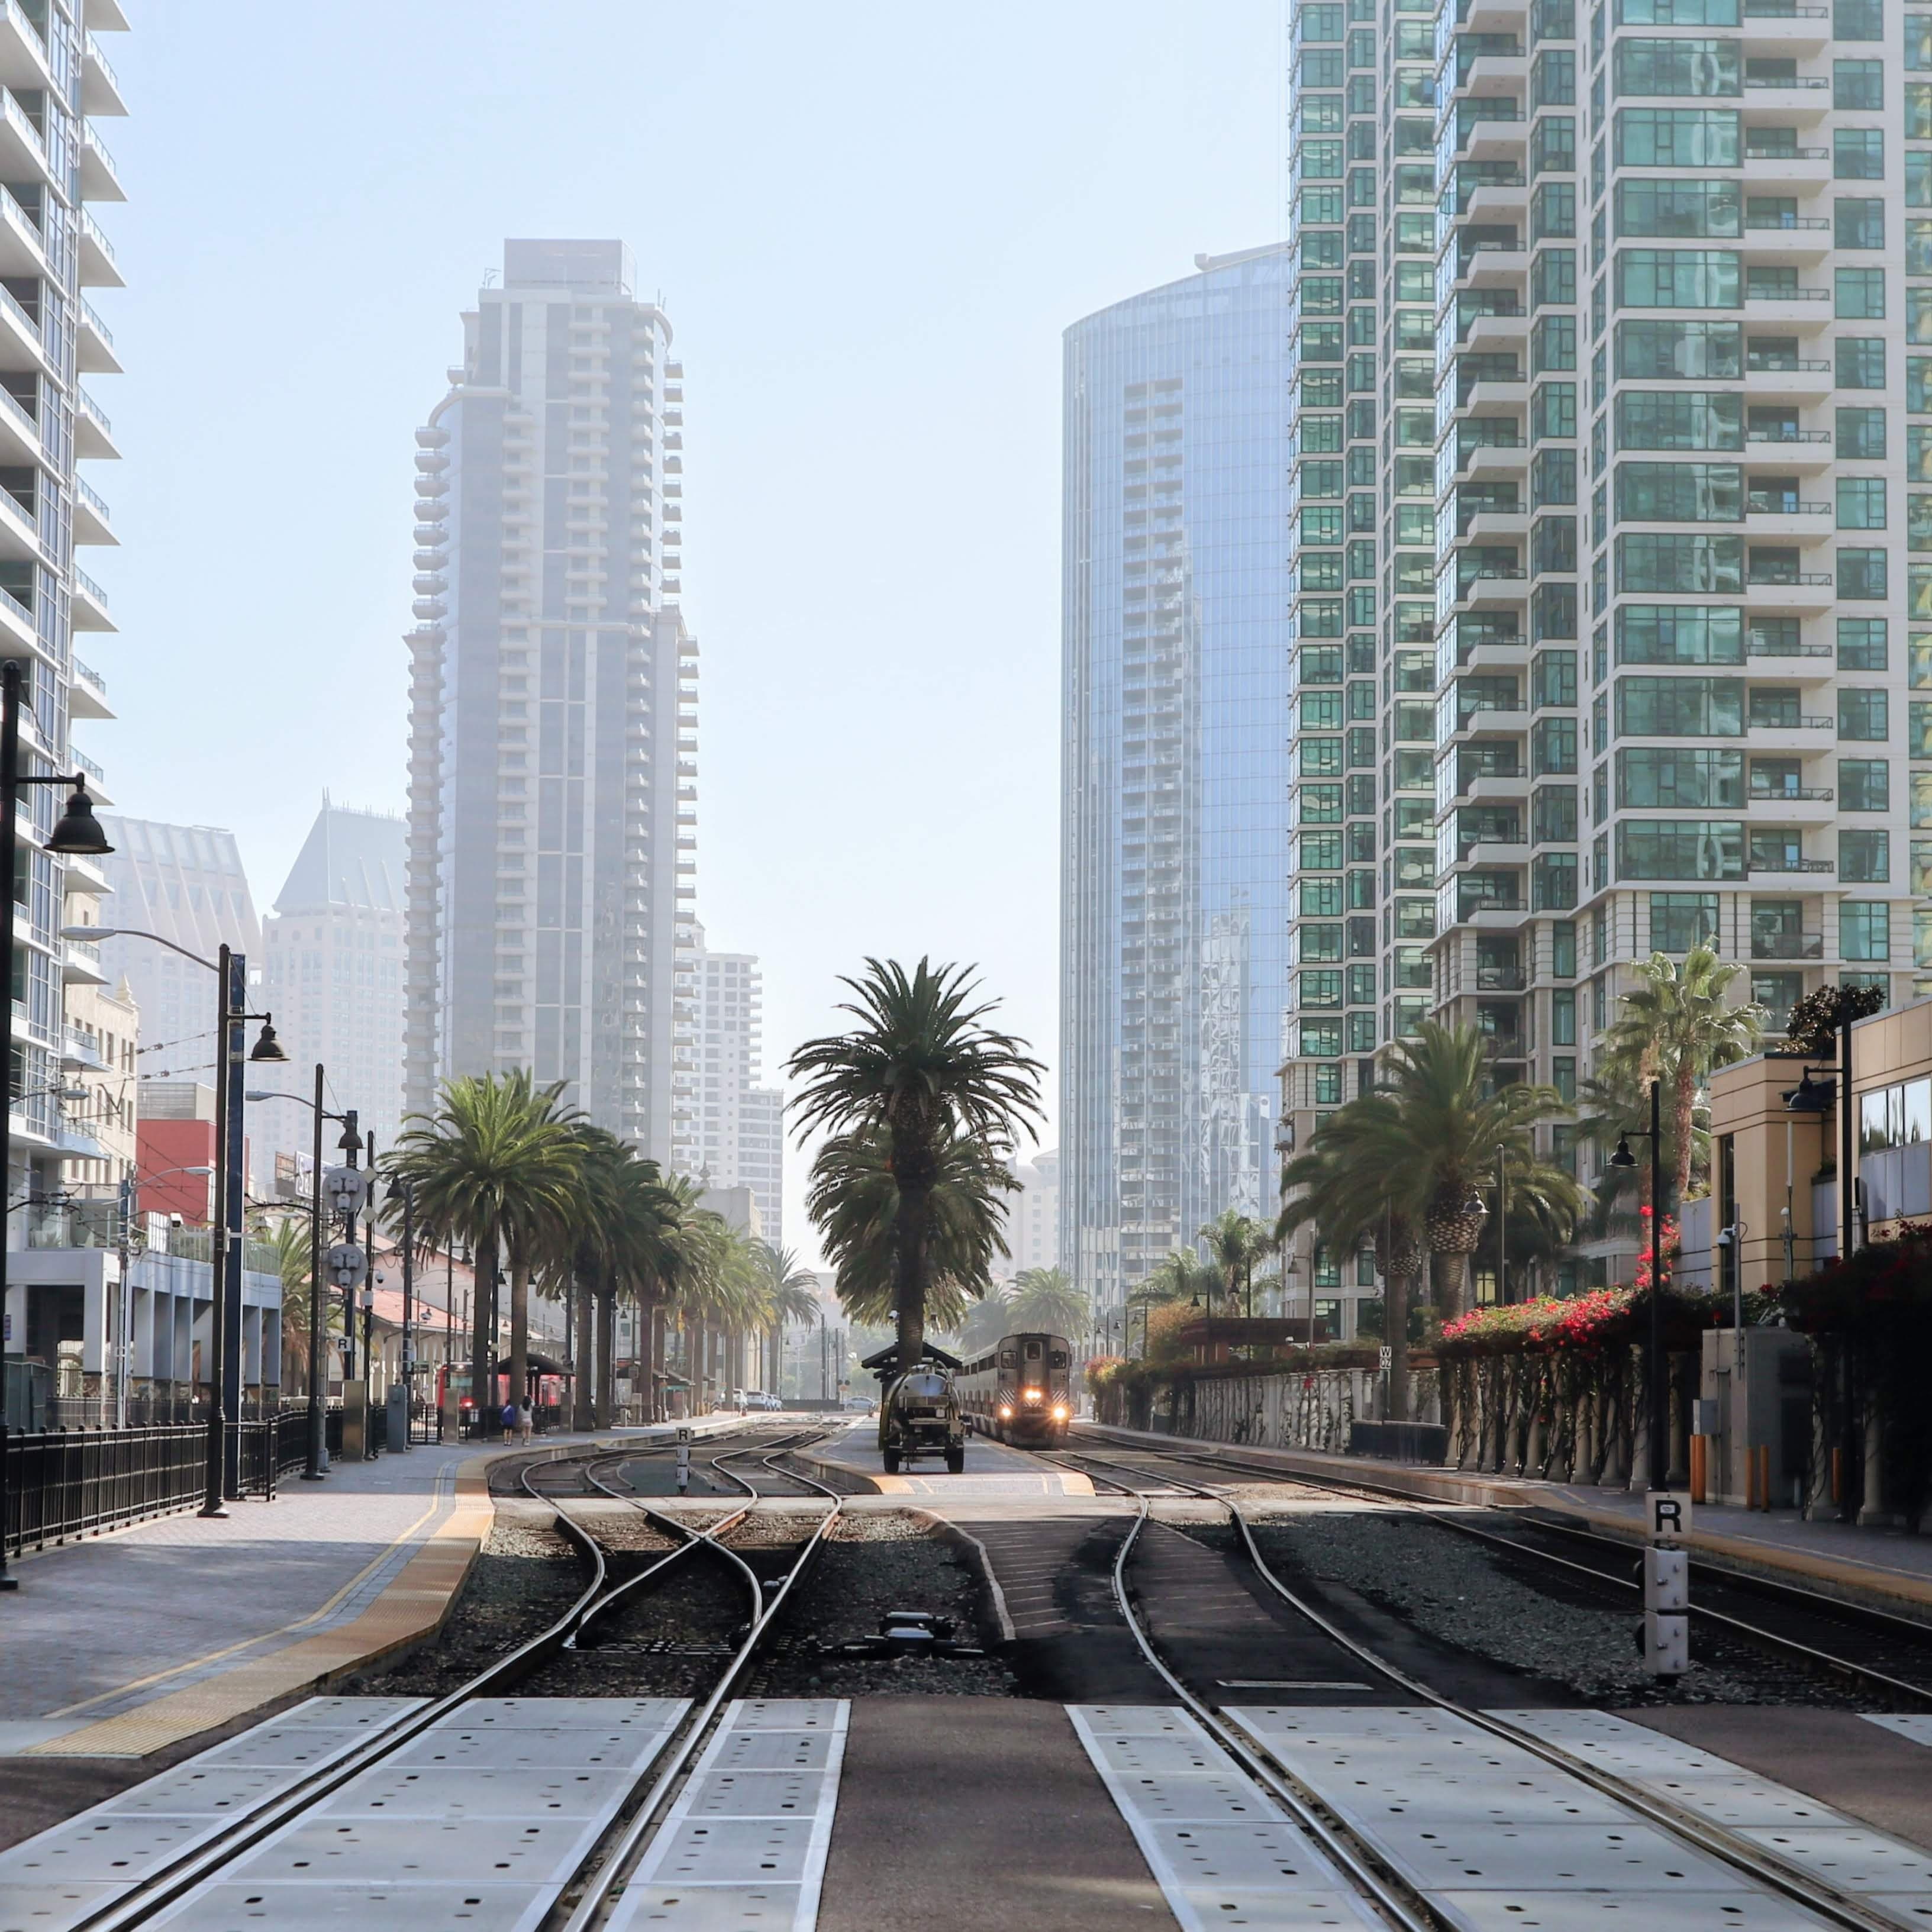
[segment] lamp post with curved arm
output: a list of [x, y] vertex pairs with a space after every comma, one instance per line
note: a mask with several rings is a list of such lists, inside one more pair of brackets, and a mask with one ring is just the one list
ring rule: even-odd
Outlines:
[[[211, 1306], [206, 1486], [202, 1516], [225, 1516], [224, 1497], [238, 1490], [238, 1468], [232, 1466], [228, 1428], [230, 1401], [239, 1408], [244, 1182], [242, 1084], [242, 1064], [285, 1064], [288, 1058], [274, 1033], [272, 1014], [248, 1012], [246, 957], [223, 942], [212, 962], [157, 933], [132, 928], [76, 925], [62, 928], [63, 938], [91, 940], [109, 938], [136, 938], [157, 944], [216, 974], [218, 995], [214, 1094], [215, 1197], [211, 1234]], [[244, 1055], [242, 1030], [250, 1020], [262, 1023], [256, 1044]]]

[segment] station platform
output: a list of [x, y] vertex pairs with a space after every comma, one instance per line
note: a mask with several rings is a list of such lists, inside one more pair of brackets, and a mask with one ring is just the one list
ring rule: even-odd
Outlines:
[[[1807, 1519], [1791, 1510], [1756, 1510], [1708, 1503], [1696, 1506], [1686, 1545], [1694, 1550], [1814, 1585], [1891, 1598], [1921, 1610], [1932, 1610], [1932, 1534], [1910, 1535], [1901, 1530]], [[1638, 1537], [1642, 1527], [1642, 1495], [1625, 1489], [1564, 1484], [1292, 1449], [1279, 1449], [1088, 1424], [1076, 1424], [1076, 1438], [1098, 1448], [1105, 1441], [1216, 1452], [1294, 1473], [1388, 1490], [1420, 1500], [1479, 1508], [1536, 1508], [1606, 1531]]]
[[[321, 1484], [287, 1478], [274, 1501], [237, 1500], [220, 1520], [178, 1513], [15, 1559], [18, 1592], [0, 1596], [0, 1758], [142, 1758], [295, 1694], [319, 1689], [434, 1633], [445, 1618], [495, 1519], [486, 1474], [490, 1462], [521, 1449], [469, 1442], [334, 1464]], [[663, 1440], [674, 1432], [664, 1426], [538, 1438], [538, 1451]], [[692, 1426], [700, 1437], [742, 1426], [737, 1417], [707, 1418]]]
[[1093, 1496], [1091, 1480], [1075, 1472], [1059, 1469], [1030, 1454], [1006, 1448], [983, 1436], [968, 1435], [964, 1472], [952, 1475], [938, 1459], [922, 1460], [902, 1474], [887, 1474], [877, 1443], [877, 1418], [859, 1418], [843, 1432], [796, 1459], [849, 1477], [862, 1476], [878, 1494], [953, 1500], [1016, 1501], [1046, 1497]]

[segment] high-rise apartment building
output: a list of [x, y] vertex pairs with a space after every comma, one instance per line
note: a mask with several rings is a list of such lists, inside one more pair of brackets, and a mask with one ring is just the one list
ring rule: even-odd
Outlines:
[[690, 1040], [698, 1078], [687, 1130], [674, 1142], [673, 1171], [701, 1178], [713, 1189], [749, 1186], [756, 1201], [761, 1237], [777, 1246], [782, 1236], [782, 1094], [759, 1086], [762, 1049], [762, 977], [757, 956], [714, 952], [704, 947], [703, 928], [694, 928], [698, 949], [689, 962]]
[[1914, 556], [1932, 538], [1931, 358], [1932, 216], [1932, 15], [1873, 0], [1802, 9], [1777, 0], [1536, 0], [1430, 10], [1325, 0], [1295, 10], [1291, 84], [1298, 790], [1296, 1040], [1284, 1096], [1295, 1137], [1368, 1077], [1367, 1054], [1428, 1012], [1478, 1026], [1494, 1040], [1498, 1076], [1575, 1089], [1634, 958], [1713, 938], [1776, 1018], [1822, 982], [1871, 980], [1903, 998], [1932, 970], [1932, 567]]
[[1102, 310], [1068, 329], [1064, 342], [1061, 1094], [1064, 1264], [1103, 1306], [1114, 1306], [1153, 1265], [1225, 1208], [1272, 1218], [1276, 1192], [1274, 1126], [1288, 988], [1290, 766], [1283, 317], [1292, 257], [1274, 246], [1199, 263], [1200, 273]]
[[453, 1075], [527, 1067], [602, 1124], [664, 1160], [692, 1103], [673, 1066], [675, 975], [694, 944], [697, 647], [680, 616], [682, 391], [666, 316], [636, 292], [631, 251], [616, 241], [508, 241], [501, 284], [480, 290], [448, 394], [418, 433], [409, 836], [406, 1098], [411, 1111], [430, 1107], [440, 1080]]
[[[0, 17], [0, 87], [7, 129], [4, 198], [7, 253], [0, 300], [0, 650], [22, 666], [21, 766], [26, 773], [45, 776], [85, 770], [104, 797], [99, 769], [70, 740], [70, 728], [110, 718], [104, 680], [74, 655], [76, 635], [115, 629], [105, 592], [78, 565], [82, 546], [110, 546], [118, 542], [102, 496], [84, 478], [80, 466], [119, 454], [108, 418], [83, 380], [120, 372], [112, 333], [88, 299], [90, 292], [123, 286], [112, 246], [92, 210], [126, 197], [99, 124], [127, 112], [111, 63], [98, 37], [129, 25], [118, 0], [50, 0]], [[26, 1247], [31, 1215], [10, 1211], [23, 1196], [60, 1203], [68, 1157], [78, 1188], [116, 1181], [125, 1168], [127, 1036], [135, 1014], [116, 994], [120, 975], [104, 967], [94, 947], [62, 937], [63, 926], [96, 922], [109, 879], [98, 863], [47, 854], [41, 846], [65, 802], [58, 787], [32, 787], [21, 796], [16, 851], [10, 856], [20, 904], [11, 964], [13, 1071], [1, 1239]], [[56, 1365], [62, 1394], [78, 1394], [68, 1371], [78, 1364], [91, 1395], [106, 1365], [110, 1283], [99, 1252], [79, 1253], [56, 1209], [31, 1232], [31, 1249], [10, 1263], [4, 1352]], [[77, 1074], [92, 1075], [86, 1102], [62, 1097]], [[85, 988], [115, 990], [91, 1001]]]
[[[325, 1066], [332, 1108], [356, 1107], [362, 1129], [376, 1134], [379, 1151], [394, 1146], [403, 1118], [404, 938], [406, 835], [404, 821], [394, 815], [335, 807], [326, 798], [264, 925], [261, 1001], [272, 1013], [290, 1065], [263, 1068], [256, 1086], [310, 1097], [314, 1065]], [[255, 1138], [290, 1155], [308, 1154], [313, 1145], [310, 1108], [292, 1101], [261, 1104], [250, 1115]]]
[[1053, 1269], [1059, 1265], [1060, 1235], [1060, 1156], [1055, 1150], [1038, 1152], [1030, 1163], [1012, 1160], [1009, 1167], [1020, 1187], [1003, 1197], [1006, 1213], [1005, 1236], [1009, 1255], [998, 1272], [1008, 1280], [1031, 1270]]

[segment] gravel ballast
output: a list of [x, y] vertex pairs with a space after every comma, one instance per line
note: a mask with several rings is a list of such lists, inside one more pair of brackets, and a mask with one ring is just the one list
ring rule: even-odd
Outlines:
[[1693, 1667], [1674, 1684], [1654, 1678], [1644, 1670], [1633, 1636], [1639, 1612], [1602, 1606], [1601, 1592], [1578, 1578], [1574, 1585], [1553, 1572], [1527, 1571], [1462, 1537], [1408, 1513], [1322, 1514], [1252, 1520], [1263, 1553], [1292, 1587], [1297, 1576], [1340, 1586], [1412, 1623], [1430, 1636], [1521, 1671], [1568, 1686], [1582, 1701], [1627, 1706], [1712, 1703], [1810, 1706], [1856, 1711], [1871, 1708], [1870, 1693], [1803, 1671], [1740, 1641], [1693, 1625]]

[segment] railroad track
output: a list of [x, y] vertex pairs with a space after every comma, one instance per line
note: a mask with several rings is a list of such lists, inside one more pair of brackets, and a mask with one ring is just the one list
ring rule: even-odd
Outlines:
[[[1932, 1708], [1932, 1627], [1904, 1616], [1778, 1580], [1752, 1575], [1693, 1557], [1691, 1616], [1696, 1622], [1725, 1633], [1779, 1658], [1829, 1675], [1911, 1709]], [[1379, 1507], [1402, 1504], [1445, 1531], [1601, 1588], [1618, 1606], [1640, 1602], [1640, 1548], [1633, 1540], [1526, 1515], [1514, 1519], [1512, 1534], [1472, 1522], [1461, 1507], [1432, 1506], [1403, 1492], [1369, 1483], [1286, 1471], [1209, 1450], [1166, 1450], [1138, 1445], [1131, 1453], [1220, 1474], [1252, 1476], [1325, 1494], [1358, 1495]], [[1780, 1622], [1773, 1625], [1746, 1612], [1761, 1603], [1777, 1606]], [[1856, 1658], [1833, 1646], [1855, 1642], [1863, 1653]], [[1546, 1546], [1539, 1538], [1558, 1543], [1573, 1553]]]
[[1117, 1553], [1112, 1578], [1117, 1605], [1145, 1660], [1208, 1735], [1278, 1802], [1383, 1915], [1405, 1932], [1437, 1932], [1442, 1922], [1420, 1886], [1404, 1876], [1270, 1751], [1264, 1737], [1246, 1730], [1215, 1708], [1213, 1686], [1194, 1687], [1156, 1645], [1137, 1606], [1131, 1580], [1134, 1556], [1154, 1519], [1150, 1504], [1166, 1496], [1207, 1500], [1226, 1510], [1246, 1556], [1262, 1582], [1294, 1614], [1405, 1697], [1519, 1750], [1588, 1786], [1687, 1847], [1730, 1867], [1745, 1878], [1847, 1932], [1897, 1932], [1898, 1922], [1826, 1880], [1502, 1716], [1468, 1708], [1440, 1694], [1346, 1633], [1283, 1582], [1268, 1565], [1240, 1504], [1214, 1486], [1082, 1450], [1042, 1458], [1078, 1471], [1134, 1502], [1136, 1516]]
[[[724, 1450], [707, 1460], [747, 1500], [703, 1526], [684, 1522], [600, 1480], [597, 1466], [614, 1460], [609, 1450], [524, 1466], [516, 1479], [524, 1496], [555, 1508], [557, 1525], [578, 1550], [587, 1573], [584, 1589], [556, 1621], [449, 1693], [378, 1720], [346, 1754], [238, 1810], [178, 1858], [154, 1866], [92, 1911], [68, 1921], [70, 1932], [129, 1932], [179, 1905], [193, 1923], [192, 1894], [229, 1878], [244, 1859], [273, 1835], [312, 1818], [354, 1780], [380, 1767], [469, 1702], [505, 1698], [535, 1672], [567, 1659], [601, 1624], [680, 1564], [709, 1552], [745, 1586], [746, 1618], [706, 1689], [634, 1772], [608, 1827], [579, 1859], [545, 1917], [552, 1924], [566, 1912], [566, 1932], [586, 1932], [601, 1922], [661, 1824], [680, 1786], [844, 1508], [838, 1492], [775, 1466], [777, 1456], [822, 1432], [770, 1445], [759, 1442]], [[532, 1479], [574, 1465], [598, 1491], [632, 1504], [680, 1540], [675, 1546], [623, 1582], [613, 1585], [603, 1545], [563, 1504], [572, 1498]], [[764, 1499], [758, 1484], [767, 1479], [816, 1490], [830, 1507], [818, 1516], [782, 1574], [763, 1579], [720, 1539], [752, 1515]], [[763, 1472], [754, 1477], [726, 1466], [754, 1456]]]

